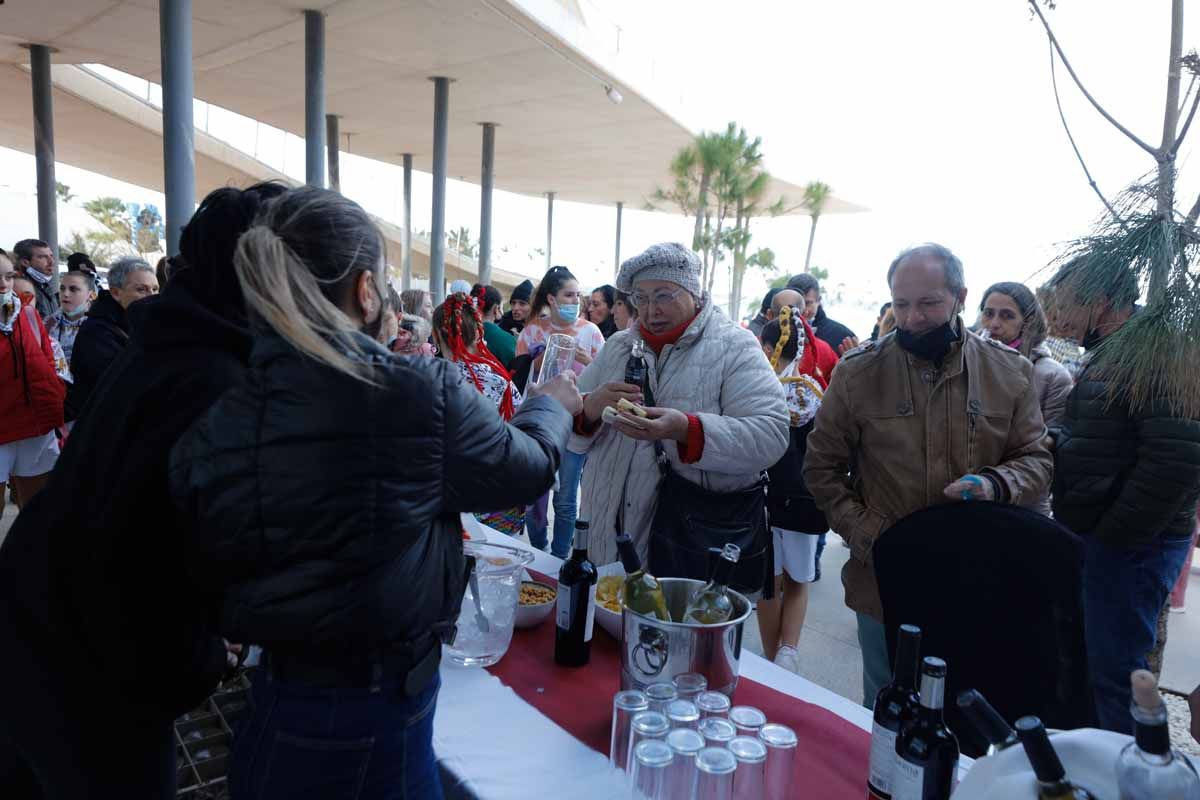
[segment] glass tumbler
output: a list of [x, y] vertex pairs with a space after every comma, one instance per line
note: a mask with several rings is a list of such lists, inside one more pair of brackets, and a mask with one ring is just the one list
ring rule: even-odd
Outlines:
[[672, 682], [677, 692], [677, 696], [682, 699], [693, 700], [707, 689], [707, 679], [700, 673], [689, 672], [676, 675]]
[[680, 728], [697, 729], [700, 719], [700, 713], [695, 704], [689, 700], [679, 699], [666, 704], [665, 713], [672, 728]]
[[649, 710], [661, 712], [664, 712], [667, 704], [677, 699], [678, 695], [676, 690], [672, 683], [660, 682], [648, 685], [644, 691], [649, 703]]
[[733, 784], [737, 763], [735, 757], [726, 747], [705, 747], [696, 757], [697, 780], [696, 785], [695, 800], [733, 800]]
[[637, 713], [648, 709], [648, 701], [642, 692], [634, 690], [616, 692], [613, 701], [613, 714], [610, 744], [610, 765], [618, 769], [625, 770], [628, 764], [629, 745], [632, 718]]
[[651, 740], [664, 740], [669, 731], [669, 724], [665, 715], [654, 711], [642, 711], [634, 714], [630, 724], [629, 749], [626, 758], [627, 769], [631, 774], [634, 767], [633, 758], [637, 745], [644, 741]]
[[759, 729], [766, 723], [766, 716], [760, 709], [749, 706], [735, 706], [730, 709], [729, 719], [736, 727], [739, 735], [752, 737], [756, 737]]
[[639, 743], [635, 748], [634, 753], [632, 778], [633, 796], [636, 800], [667, 800], [668, 775], [673, 761], [673, 754], [671, 748], [663, 740], [651, 739]]
[[738, 762], [734, 780], [734, 796], [740, 800], [763, 800], [765, 793], [765, 770], [768, 752], [766, 745], [757, 738], [746, 736], [737, 736], [729, 743], [728, 748]]
[[666, 797], [670, 800], [690, 800], [694, 791], [696, 779], [696, 757], [705, 746], [705, 741], [699, 733], [691, 729], [681, 728], [670, 731], [666, 739], [666, 743], [673, 753], [673, 762], [669, 770]]
[[695, 698], [695, 702], [700, 711], [702, 719], [713, 717], [728, 717], [731, 706], [731, 700], [722, 692], [704, 691]]
[[701, 720], [698, 731], [704, 738], [709, 747], [724, 747], [737, 736], [737, 728], [725, 718], [715, 717]]
[[576, 350], [576, 342], [573, 337], [563, 334], [554, 334], [549, 337], [540, 371], [536, 383], [541, 386], [552, 380], [560, 374], [573, 368]]
[[763, 726], [759, 732], [759, 738], [767, 748], [767, 760], [765, 770], [765, 800], [787, 800], [792, 779], [794, 759], [798, 741], [795, 731], [783, 725], [770, 723]]

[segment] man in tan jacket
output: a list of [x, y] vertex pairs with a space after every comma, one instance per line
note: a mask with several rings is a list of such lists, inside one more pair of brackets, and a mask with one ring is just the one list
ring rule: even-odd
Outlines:
[[972, 334], [958, 317], [967, 295], [961, 261], [943, 246], [928, 243], [903, 252], [889, 267], [888, 278], [898, 330], [847, 353], [835, 370], [809, 438], [804, 474], [806, 483], [834, 529], [848, 542], [852, 554], [842, 573], [847, 605], [856, 612], [864, 669], [864, 705], [871, 707], [879, 690], [890, 678], [882, 609], [872, 563], [872, 545], [882, 533], [905, 516], [931, 505], [973, 499], [1019, 504], [1047, 490], [1053, 465], [1029, 361], [1012, 349]]

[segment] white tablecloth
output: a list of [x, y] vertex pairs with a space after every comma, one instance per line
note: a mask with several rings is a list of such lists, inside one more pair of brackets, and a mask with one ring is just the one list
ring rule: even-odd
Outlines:
[[[434, 743], [448, 797], [481, 798], [485, 800], [523, 800], [567, 794], [576, 799], [627, 799], [621, 775], [609, 770], [607, 758], [573, 737], [482, 668], [459, 668], [444, 662], [441, 670], [442, 686], [434, 721]], [[828, 710], [865, 730], [870, 731], [871, 715], [864, 707], [783, 669], [743, 649], [740, 664], [741, 675]], [[536, 555], [531, 568], [556, 577], [562, 561], [546, 553], [534, 550], [522, 542], [489, 530], [488, 540], [529, 550]], [[482, 527], [466, 515], [463, 523], [473, 534]]]

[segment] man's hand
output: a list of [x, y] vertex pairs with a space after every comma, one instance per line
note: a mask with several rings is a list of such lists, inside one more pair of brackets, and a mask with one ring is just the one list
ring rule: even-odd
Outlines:
[[1188, 703], [1191, 717], [1190, 732], [1194, 740], [1200, 743], [1200, 685], [1188, 696]]
[[949, 499], [955, 501], [969, 501], [973, 500], [990, 501], [996, 500], [991, 481], [979, 475], [965, 475], [957, 481], [953, 482], [944, 489], [944, 495]]
[[573, 416], [577, 415], [583, 408], [583, 399], [576, 385], [574, 372], [568, 369], [544, 385], [534, 384], [529, 387], [528, 395], [532, 397], [543, 396], [551, 397], [561, 403], [568, 412]]
[[590, 424], [594, 424], [600, 420], [605, 407], [616, 407], [621, 398], [640, 404], [643, 400], [640, 389], [636, 385], [614, 382], [605, 384], [588, 394], [584, 399], [584, 412], [586, 421]]
[[[612, 423], [615, 430], [630, 438], [646, 441], [671, 440], [681, 443], [687, 442], [689, 424], [688, 417], [684, 412], [671, 408], [650, 407], [645, 409], [647, 417], [640, 417], [621, 411]], [[627, 419], [628, 425], [621, 421]]]
[[857, 337], [849, 336], [844, 339], [837, 349], [837, 353], [839, 358], [849, 351], [859, 346], [859, 341]]

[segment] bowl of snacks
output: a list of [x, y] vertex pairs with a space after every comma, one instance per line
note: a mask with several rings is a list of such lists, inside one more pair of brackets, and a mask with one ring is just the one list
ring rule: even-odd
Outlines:
[[596, 595], [595, 622], [604, 630], [620, 642], [622, 638], [622, 593], [625, 577], [624, 567], [618, 562], [598, 568], [599, 579], [597, 584]]
[[532, 628], [544, 621], [554, 609], [556, 597], [556, 589], [548, 584], [532, 580], [526, 580], [521, 583], [519, 592], [518, 605], [515, 621], [515, 628]]

